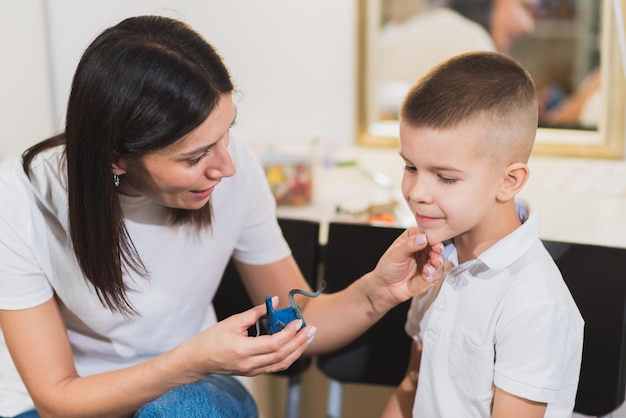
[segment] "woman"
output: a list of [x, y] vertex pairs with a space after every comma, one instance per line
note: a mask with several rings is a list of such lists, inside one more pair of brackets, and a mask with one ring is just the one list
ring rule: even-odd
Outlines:
[[[307, 356], [338, 348], [362, 333], [394, 305], [433, 285], [433, 272], [441, 266], [441, 245], [428, 246], [424, 235], [413, 229], [406, 231], [383, 257], [376, 268], [342, 292], [304, 301], [303, 312], [309, 325], [301, 330], [302, 321], [294, 321], [276, 335], [247, 338], [247, 330], [266, 312], [262, 303], [266, 295], [278, 295], [274, 306], [286, 305], [289, 289], [309, 289], [295, 263], [276, 223], [274, 202], [262, 170], [249, 149], [229, 131], [237, 116], [232, 96], [235, 89], [227, 69], [216, 50], [185, 24], [161, 16], [132, 17], [104, 31], [87, 49], [78, 65], [69, 99], [65, 132], [26, 150], [22, 159], [8, 160], [0, 168], [0, 324], [9, 354], [0, 357], [0, 400], [0, 415], [83, 417], [165, 416], [242, 417], [257, 416], [254, 401], [232, 375], [251, 376], [285, 369], [306, 351]], [[228, 260], [233, 256], [251, 297], [259, 306], [217, 323], [211, 303]]]

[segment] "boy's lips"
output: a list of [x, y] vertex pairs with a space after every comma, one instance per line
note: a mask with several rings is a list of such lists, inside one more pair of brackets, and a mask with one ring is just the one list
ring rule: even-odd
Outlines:
[[436, 217], [432, 217], [417, 213], [415, 213], [415, 217], [417, 222], [421, 224], [427, 223], [431, 223], [436, 221], [440, 219], [441, 218]]

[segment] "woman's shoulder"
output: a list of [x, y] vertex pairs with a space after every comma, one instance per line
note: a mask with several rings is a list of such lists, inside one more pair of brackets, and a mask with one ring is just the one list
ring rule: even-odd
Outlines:
[[66, 161], [65, 146], [59, 145], [43, 150], [33, 157], [30, 163], [28, 176], [34, 184], [47, 182], [52, 178], [58, 179], [63, 181], [63, 185], [67, 182], [66, 167]]
[[12, 214], [16, 216], [23, 216], [30, 212], [29, 208], [39, 205], [52, 209], [56, 205], [66, 205], [67, 197], [64, 151], [62, 147], [54, 147], [37, 154], [32, 160], [27, 174], [23, 168], [21, 156], [15, 155], [8, 158], [0, 164], [0, 216], [6, 217]]
[[3, 160], [0, 164], [0, 208], [3, 208], [5, 202], [9, 202], [13, 199], [27, 191], [27, 187], [25, 187], [28, 181], [28, 178], [22, 166], [22, 161], [19, 155], [13, 155]]
[[258, 157], [255, 153], [251, 144], [247, 141], [242, 136], [232, 132], [228, 149], [237, 168], [235, 175], [227, 179], [223, 179], [228, 183], [239, 184], [243, 183], [247, 184], [250, 182], [255, 183], [260, 177], [265, 181], [265, 176]]
[[228, 148], [230, 153], [234, 160], [243, 160], [252, 158], [254, 159], [256, 158], [252, 149], [249, 142], [243, 137], [239, 134], [231, 130], [230, 136], [230, 140]]
[[33, 192], [28, 185], [28, 179], [21, 165], [21, 158], [18, 156], [11, 156], [3, 161], [0, 165], [0, 240], [4, 242], [15, 233], [19, 231], [23, 233], [30, 228], [32, 218], [31, 214], [36, 205]]

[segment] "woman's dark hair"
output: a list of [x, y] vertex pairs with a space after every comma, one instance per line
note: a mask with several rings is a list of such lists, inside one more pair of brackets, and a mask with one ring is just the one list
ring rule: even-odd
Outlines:
[[[28, 175], [31, 161], [39, 152], [56, 145], [65, 144], [67, 161], [70, 236], [75, 253], [84, 275], [93, 285], [103, 305], [114, 311], [133, 313], [134, 309], [125, 296], [129, 288], [123, 279], [123, 272], [132, 271], [147, 277], [147, 272], [126, 230], [119, 200], [112, 177], [112, 163], [116, 157], [137, 161], [148, 152], [166, 147], [196, 128], [207, 118], [222, 94], [233, 92], [234, 86], [227, 68], [218, 52], [196, 32], [180, 21], [160, 16], [141, 16], [127, 19], [101, 33], [85, 51], [75, 72], [68, 104], [65, 133], [36, 144], [23, 154], [23, 166]], [[172, 210], [173, 223], [188, 223], [207, 227], [210, 223], [210, 204], [203, 208], [195, 211]]]
[[484, 27], [488, 31], [490, 31], [491, 25], [491, 20], [493, 5], [493, 0], [450, 0], [450, 7], [455, 10], [463, 16], [474, 21]]

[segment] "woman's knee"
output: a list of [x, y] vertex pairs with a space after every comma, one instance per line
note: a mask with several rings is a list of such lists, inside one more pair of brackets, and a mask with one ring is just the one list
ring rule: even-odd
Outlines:
[[40, 416], [37, 412], [36, 410], [32, 410], [20, 414], [14, 417], [15, 418], [40, 418]]
[[134, 418], [184, 417], [195, 418], [256, 418], [258, 414], [256, 405], [250, 394], [236, 378], [229, 376], [211, 375], [198, 382], [174, 388], [155, 400], [141, 407], [135, 414]]

